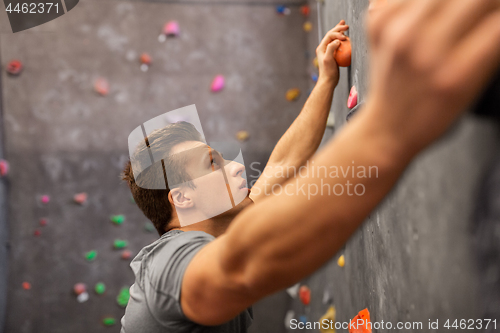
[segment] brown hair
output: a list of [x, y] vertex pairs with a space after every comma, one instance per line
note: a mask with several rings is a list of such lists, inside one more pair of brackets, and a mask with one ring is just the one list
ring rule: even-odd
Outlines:
[[[171, 220], [173, 208], [168, 199], [168, 195], [170, 191], [164, 170], [169, 170], [169, 179], [172, 184], [180, 184], [184, 182], [189, 182], [190, 177], [183, 166], [183, 161], [178, 158], [169, 157], [170, 152], [174, 146], [180, 143], [188, 141], [203, 141], [200, 134], [192, 124], [183, 121], [168, 125], [161, 129], [153, 131], [145, 140], [146, 145], [140, 144], [129, 161], [126, 164], [122, 174], [122, 179], [126, 181], [131, 191], [133, 197], [137, 205], [148, 219], [153, 223], [160, 236], [164, 234], [168, 225]], [[149, 166], [144, 167], [144, 162], [150, 161], [150, 153], [158, 161]], [[152, 188], [161, 188], [166, 186], [166, 189], [149, 189]], [[158, 157], [162, 157], [160, 162]]]

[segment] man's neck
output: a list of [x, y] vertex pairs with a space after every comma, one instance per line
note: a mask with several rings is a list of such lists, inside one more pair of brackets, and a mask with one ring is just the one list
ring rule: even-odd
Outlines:
[[175, 227], [169, 230], [194, 231], [202, 231], [207, 233], [215, 237], [222, 235], [226, 230], [234, 217], [224, 217], [220, 218], [216, 217], [209, 219], [196, 223], [189, 225], [181, 227]]

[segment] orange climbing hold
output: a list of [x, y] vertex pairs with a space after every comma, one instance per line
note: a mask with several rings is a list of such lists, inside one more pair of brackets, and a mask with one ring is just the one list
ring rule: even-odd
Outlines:
[[22, 285], [23, 289], [28, 290], [32, 289], [31, 288], [31, 284], [28, 282], [23, 282]]
[[340, 41], [341, 44], [340, 44], [339, 48], [335, 51], [335, 55], [334, 56], [337, 63], [340, 67], [349, 67], [351, 64], [351, 43], [349, 38], [347, 37], [348, 38], [344, 41]]
[[368, 310], [369, 309], [364, 308], [366, 309], [360, 311], [351, 321], [349, 327], [349, 333], [372, 333], [370, 318], [370, 314]]
[[303, 304], [305, 305], [309, 305], [311, 296], [310, 293], [310, 289], [306, 286], [304, 285], [300, 287], [299, 292], [299, 297]]

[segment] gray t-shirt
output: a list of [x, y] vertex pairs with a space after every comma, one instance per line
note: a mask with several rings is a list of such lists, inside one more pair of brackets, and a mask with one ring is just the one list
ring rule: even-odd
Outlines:
[[252, 322], [253, 316], [251, 307], [244, 311], [230, 321], [218, 326], [203, 326], [195, 323], [186, 318], [181, 308], [180, 301], [181, 286], [184, 273], [190, 261], [203, 246], [216, 238], [202, 231], [187, 231], [173, 230], [164, 234], [155, 242], [143, 248], [133, 260], [130, 265], [135, 275], [135, 282], [130, 288], [130, 298], [124, 315], [121, 320], [122, 328], [120, 333], [245, 333]]

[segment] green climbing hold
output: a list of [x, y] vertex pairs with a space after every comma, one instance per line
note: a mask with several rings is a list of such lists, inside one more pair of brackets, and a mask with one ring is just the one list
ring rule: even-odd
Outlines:
[[121, 249], [127, 247], [128, 243], [126, 240], [122, 240], [116, 239], [114, 242], [114, 248], [117, 249]]
[[110, 219], [114, 224], [121, 225], [125, 220], [125, 216], [123, 215], [112, 215], [110, 218]]
[[150, 232], [154, 232], [156, 230], [153, 224], [154, 223], [148, 222], [146, 222], [145, 226], [144, 226], [146, 231]]
[[95, 285], [95, 292], [100, 295], [104, 293], [106, 289], [105, 285], [103, 284], [105, 283], [100, 282]]
[[95, 259], [97, 255], [97, 251], [96, 250], [92, 250], [90, 251], [86, 253], [85, 252], [85, 257], [87, 261], [91, 261], [95, 260]]
[[116, 324], [116, 319], [112, 317], [107, 317], [102, 320], [104, 321], [102, 321], [105, 326], [112, 326]]
[[129, 287], [123, 287], [120, 291], [119, 295], [117, 297], [117, 303], [122, 307], [126, 307], [130, 298]]

